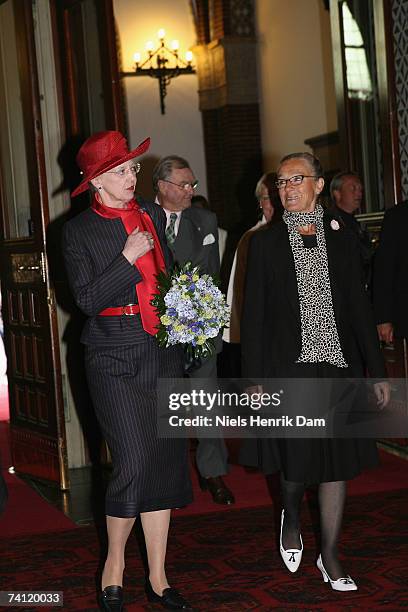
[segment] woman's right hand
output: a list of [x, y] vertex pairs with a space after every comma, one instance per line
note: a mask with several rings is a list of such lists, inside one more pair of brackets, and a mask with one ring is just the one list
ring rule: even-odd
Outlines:
[[133, 265], [137, 259], [141, 257], [149, 251], [154, 248], [154, 243], [153, 236], [148, 232], [140, 232], [138, 227], [128, 235], [128, 236], [122, 253], [127, 260]]

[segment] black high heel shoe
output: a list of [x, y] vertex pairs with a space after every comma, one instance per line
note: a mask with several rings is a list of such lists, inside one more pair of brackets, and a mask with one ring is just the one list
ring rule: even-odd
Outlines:
[[121, 586], [115, 585], [105, 587], [102, 591], [100, 595], [100, 602], [101, 608], [107, 612], [123, 612], [124, 609], [123, 604], [123, 590]]
[[162, 596], [159, 596], [153, 589], [151, 585], [149, 580], [147, 580], [145, 586], [145, 590], [147, 598], [149, 602], [160, 603], [163, 608], [173, 610], [181, 609], [188, 610], [194, 610], [189, 603], [176, 589], [169, 587], [163, 590]]

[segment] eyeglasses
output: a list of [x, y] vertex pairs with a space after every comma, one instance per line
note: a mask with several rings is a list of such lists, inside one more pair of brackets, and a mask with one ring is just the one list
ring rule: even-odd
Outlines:
[[128, 167], [124, 167], [117, 170], [113, 170], [105, 172], [114, 174], [120, 178], [125, 178], [125, 177], [129, 171], [134, 175], [138, 174], [139, 173], [141, 168], [141, 163], [137, 163], [133, 165]]
[[317, 179], [320, 177], [313, 175], [295, 175], [287, 179], [279, 179], [275, 181], [275, 186], [279, 189], [285, 188], [288, 182], [292, 185], [299, 185], [303, 182], [304, 178], [312, 178]]
[[184, 191], [188, 191], [190, 188], [195, 191], [198, 186], [198, 180], [194, 181], [193, 183], [187, 182], [180, 183], [176, 183], [166, 179], [160, 179], [166, 182], [167, 182], [176, 186], [184, 190]]
[[270, 201], [271, 199], [272, 198], [268, 195], [263, 195], [258, 198], [259, 203], [263, 202], [264, 201]]

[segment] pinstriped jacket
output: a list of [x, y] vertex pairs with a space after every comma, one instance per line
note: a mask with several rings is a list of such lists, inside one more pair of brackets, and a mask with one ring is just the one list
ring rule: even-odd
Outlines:
[[[81, 340], [84, 344], [102, 346], [118, 346], [146, 342], [150, 336], [143, 329], [139, 315], [131, 316], [112, 316], [102, 317], [96, 316], [105, 308], [137, 303], [136, 284], [142, 280], [136, 267], [128, 262], [122, 253], [127, 237], [127, 233], [120, 219], [107, 219], [95, 213], [90, 207], [65, 224], [63, 232], [63, 253], [70, 287], [77, 305], [88, 317], [82, 333]], [[152, 219], [163, 250], [167, 268], [170, 266], [172, 258], [166, 243], [165, 234], [166, 216], [160, 206], [137, 199], [140, 206]]]

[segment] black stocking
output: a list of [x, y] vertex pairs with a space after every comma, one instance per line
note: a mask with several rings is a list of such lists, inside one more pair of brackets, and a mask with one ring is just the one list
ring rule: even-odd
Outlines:
[[320, 511], [321, 537], [321, 552], [323, 564], [327, 572], [333, 581], [345, 576], [341, 565], [338, 558], [338, 554], [337, 545], [342, 522], [344, 506], [346, 495], [346, 481], [334, 481], [328, 482], [320, 483], [318, 492]]
[[304, 483], [293, 482], [285, 480], [281, 472], [281, 493], [284, 512], [284, 521], [282, 533], [282, 544], [284, 549], [289, 549], [293, 548], [300, 549], [301, 545], [299, 536], [300, 532], [300, 508], [305, 489]]

